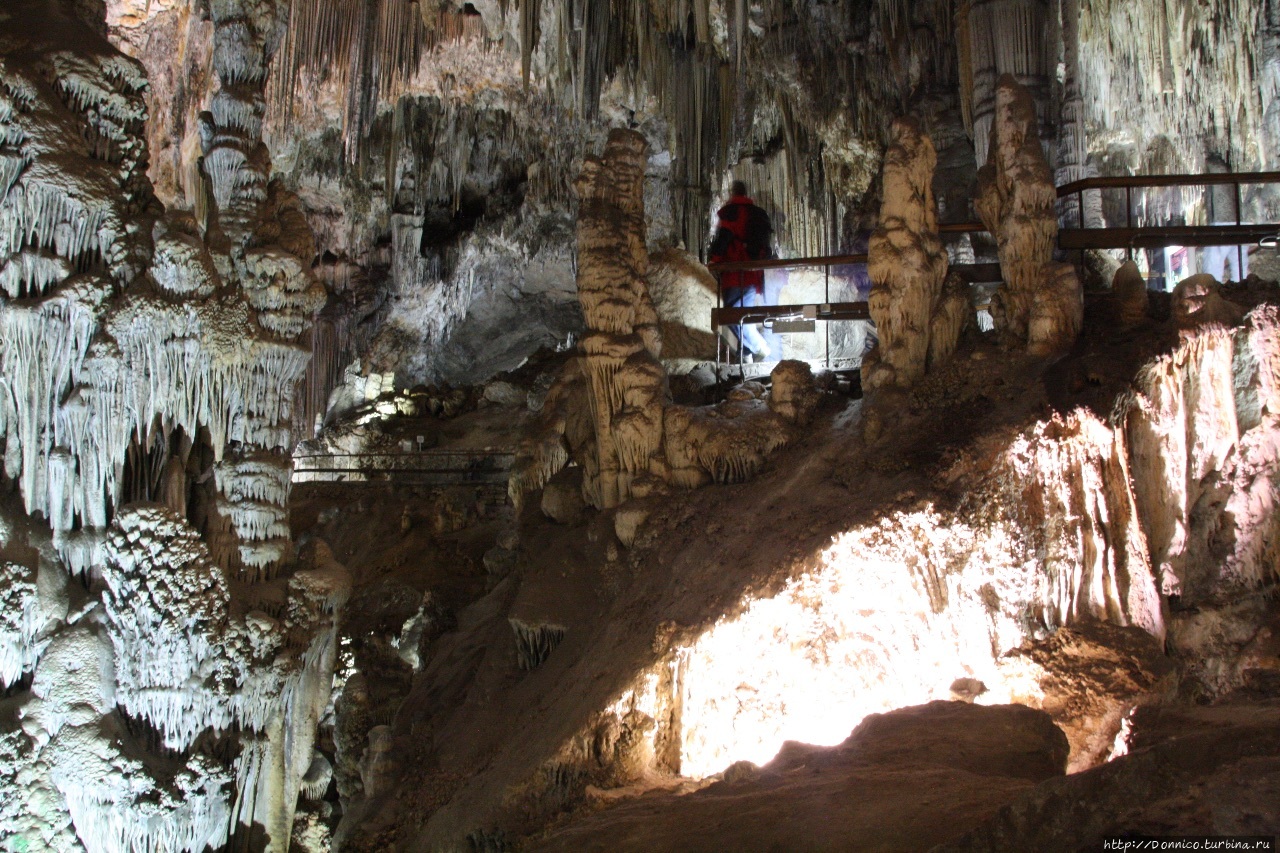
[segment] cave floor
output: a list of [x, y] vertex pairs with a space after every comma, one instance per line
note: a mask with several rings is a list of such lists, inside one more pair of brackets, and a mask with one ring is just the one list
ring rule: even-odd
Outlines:
[[[830, 396], [805, 434], [773, 456], [754, 480], [647, 500], [648, 519], [631, 550], [617, 546], [610, 515], [591, 513], [578, 525], [556, 525], [530, 505], [517, 519], [510, 507], [454, 510], [467, 501], [429, 489], [298, 487], [293, 496], [295, 534], [324, 538], [356, 577], [356, 594], [345, 632], [381, 649], [427, 594], [442, 612], [416, 671], [401, 668], [375, 717], [392, 728], [395, 746], [378, 796], [365, 796], [345, 817], [336, 837], [344, 850], [425, 849], [441, 838], [462, 837], [491, 803], [506, 801], [533, 769], [548, 760], [670, 643], [734, 615], [747, 599], [771, 596], [843, 531], [928, 498], [941, 507], [961, 501], [964, 476], [987, 467], [1009, 438], [1037, 422], [1080, 406], [1105, 418], [1143, 360], [1176, 344], [1176, 332], [1155, 322], [1123, 335], [1107, 332], [1095, 303], [1089, 331], [1070, 355], [1051, 363], [1011, 355], [989, 340], [968, 338], [950, 364], [910, 393], [882, 393], [866, 402]], [[1034, 782], [1011, 775], [975, 780], [946, 767], [923, 767], [916, 778], [880, 767], [870, 775], [845, 744], [801, 761], [793, 755], [755, 776], [689, 798], [670, 791], [700, 787], [678, 777], [655, 778], [589, 799], [579, 823], [564, 815], [547, 827], [546, 810], [522, 818], [508, 814], [493, 839], [527, 838], [533, 849], [927, 849], [972, 827]], [[561, 645], [531, 673], [518, 669], [509, 618], [531, 614], [567, 628]], [[473, 446], [514, 445], [517, 425], [528, 416], [518, 407], [491, 406], [448, 428]], [[922, 784], [937, 790], [934, 810], [917, 816], [884, 800], [883, 828], [898, 818], [896, 834], [840, 835], [852, 825], [864, 826], [876, 792], [917, 790]], [[793, 835], [796, 845], [768, 846], [762, 827], [783, 823], [818, 827], [836, 799], [848, 805], [832, 834]], [[518, 568], [492, 565], [494, 547], [515, 534], [520, 542]], [[1270, 705], [1264, 727], [1280, 722]]]

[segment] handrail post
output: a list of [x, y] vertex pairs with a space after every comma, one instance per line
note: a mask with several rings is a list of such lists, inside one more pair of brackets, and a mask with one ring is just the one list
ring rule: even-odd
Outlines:
[[[830, 346], [830, 334], [831, 320], [828, 320], [824, 325], [825, 359], [826, 370], [831, 371]], [[824, 265], [824, 287], [825, 303], [829, 307], [831, 302], [830, 295], [830, 264], [829, 262]]]
[[[1132, 185], [1125, 185], [1126, 211], [1126, 228], [1132, 231]], [[1133, 239], [1131, 236], [1129, 245], [1126, 248], [1126, 260], [1132, 261], [1133, 257]]]
[[[722, 344], [727, 346], [727, 342], [723, 342], [723, 336], [721, 333], [721, 327], [718, 323], [715, 328], [716, 342], [716, 368], [715, 372], [717, 385], [721, 380], [720, 372], [721, 362], [721, 350]], [[723, 309], [722, 278], [722, 274], [718, 269], [715, 273], [717, 298], [716, 301], [717, 310]]]
[[[1236, 224], [1238, 228], [1242, 225], [1242, 200], [1241, 185], [1238, 179], [1234, 184], [1236, 207]], [[1237, 275], [1241, 282], [1244, 278], [1244, 249], [1243, 244], [1237, 243], [1237, 254], [1238, 258]]]

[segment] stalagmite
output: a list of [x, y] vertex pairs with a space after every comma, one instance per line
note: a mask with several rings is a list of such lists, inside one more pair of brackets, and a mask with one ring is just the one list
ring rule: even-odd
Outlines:
[[807, 362], [791, 360], [783, 360], [771, 372], [772, 389], [768, 399], [768, 405], [771, 410], [789, 422], [801, 426], [807, 425], [821, 400], [821, 395], [814, 386], [812, 370]]
[[1220, 296], [1220, 283], [1209, 274], [1202, 273], [1184, 278], [1175, 288], [1171, 298], [1171, 309], [1172, 319], [1179, 328], [1187, 330], [1210, 324], [1233, 326], [1239, 323], [1244, 316], [1245, 310]]
[[984, 224], [996, 238], [1004, 284], [997, 293], [994, 314], [997, 328], [1012, 345], [1025, 342], [1030, 353], [1043, 356], [1070, 348], [1084, 319], [1080, 286], [1072, 270], [1051, 262], [1057, 233], [1056, 191], [1036, 133], [1036, 118], [1031, 96], [1008, 74], [997, 85], [995, 119], [991, 131], [991, 146], [987, 164], [979, 171], [976, 207]]
[[646, 143], [637, 132], [611, 131], [603, 158], [586, 160], [576, 186], [581, 201], [578, 228], [579, 259], [578, 292], [589, 332], [583, 337], [584, 364], [590, 387], [599, 467], [598, 486], [586, 485], [589, 492], [599, 491], [600, 508], [610, 508], [629, 498], [631, 480], [655, 470], [654, 454], [661, 445], [662, 410], [665, 396], [665, 371], [655, 362], [660, 348], [655, 315], [644, 279], [649, 266], [644, 237], [643, 185]]
[[1146, 317], [1149, 305], [1149, 297], [1145, 279], [1132, 261], [1128, 261], [1117, 270], [1112, 280], [1112, 303], [1114, 307], [1117, 325], [1122, 329], [1131, 329], [1141, 324]]
[[998, 80], [1005, 75], [1010, 75], [1029, 91], [1034, 104], [1033, 127], [1038, 130], [1040, 121], [1047, 117], [1050, 95], [1052, 47], [1047, 37], [1051, 4], [1045, 0], [966, 0], [956, 14], [962, 72], [961, 96], [967, 108], [967, 120], [972, 132], [977, 163], [981, 165], [989, 160], [989, 141], [998, 110]]
[[[587, 159], [576, 185], [580, 195], [578, 292], [588, 330], [581, 343], [582, 356], [568, 364], [549, 393], [540, 422], [522, 442], [509, 481], [509, 493], [518, 508], [529, 493], [544, 488], [571, 459], [580, 467], [582, 496], [597, 509], [612, 509], [630, 498], [657, 494], [670, 484], [690, 489], [710, 482], [739, 483], [757, 474], [768, 454], [790, 441], [793, 426], [805, 423], [820, 400], [807, 364], [785, 361], [776, 369], [777, 391], [767, 404], [753, 394], [705, 411], [670, 405], [666, 372], [657, 360], [661, 345], [658, 317], [647, 289], [648, 258], [644, 237], [644, 139], [632, 131], [614, 131], [610, 135], [603, 159]], [[570, 521], [578, 517], [555, 497], [547, 514]]]
[[869, 306], [880, 341], [863, 362], [863, 383], [866, 388], [911, 387], [923, 376], [933, 354], [935, 361], [950, 354], [961, 329], [956, 319], [963, 321], [965, 301], [953, 291], [944, 294], [943, 284], [947, 276], [947, 253], [939, 238], [932, 185], [936, 156], [932, 143], [915, 119], [896, 119], [892, 127], [892, 143], [885, 157], [880, 227], [870, 236], [868, 270], [873, 282]]

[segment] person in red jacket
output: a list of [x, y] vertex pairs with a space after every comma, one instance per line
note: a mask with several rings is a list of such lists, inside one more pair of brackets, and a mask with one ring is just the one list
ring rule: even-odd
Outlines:
[[[717, 212], [718, 228], [709, 250], [709, 263], [714, 263], [769, 259], [774, 257], [771, 245], [772, 225], [766, 212], [749, 198], [743, 181], [734, 181], [731, 186], [731, 197], [726, 205]], [[763, 304], [764, 276], [762, 269], [724, 272], [719, 283], [726, 307], [752, 307]], [[755, 325], [738, 325], [738, 337], [743, 348], [743, 359], [753, 355], [756, 360], [763, 360], [770, 355], [770, 348]]]

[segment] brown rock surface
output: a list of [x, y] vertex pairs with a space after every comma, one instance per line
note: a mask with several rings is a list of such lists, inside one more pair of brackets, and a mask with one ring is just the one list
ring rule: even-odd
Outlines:
[[1124, 718], [1139, 702], [1148, 701], [1168, 687], [1174, 664], [1165, 656], [1160, 642], [1143, 630], [1097, 622], [1082, 622], [1070, 628], [1061, 628], [1048, 638], [1008, 653], [1008, 670], [1023, 669], [1034, 685], [1031, 694], [1017, 698], [1050, 714], [1066, 734], [1071, 745], [1070, 770], [1086, 769], [1110, 758]]
[[[1208, 710], [1173, 711], [1186, 722], [1198, 722], [1202, 731], [1166, 740], [1087, 772], [1045, 782], [1019, 798], [988, 823], [956, 841], [936, 848], [939, 853], [978, 851], [1099, 849], [1105, 837], [1123, 834], [1158, 835], [1275, 835], [1280, 829], [1276, 803], [1280, 801], [1280, 710], [1273, 706], [1245, 705]], [[1166, 730], [1179, 728], [1166, 719]]]
[[1020, 706], [979, 706], [958, 702], [934, 702], [868, 718], [841, 745], [827, 749], [789, 743], [774, 761], [755, 772], [735, 766], [731, 778], [689, 795], [654, 794], [607, 809], [556, 830], [527, 849], [541, 851], [681, 851], [926, 850], [974, 826], [1015, 794], [1062, 773], [1067, 751], [1066, 739], [1045, 714]]
[[1112, 292], [1116, 314], [1117, 325], [1123, 329], [1131, 329], [1140, 324], [1147, 315], [1149, 304], [1149, 298], [1145, 280], [1138, 268], [1132, 261], [1126, 261], [1116, 272], [1112, 281]]

